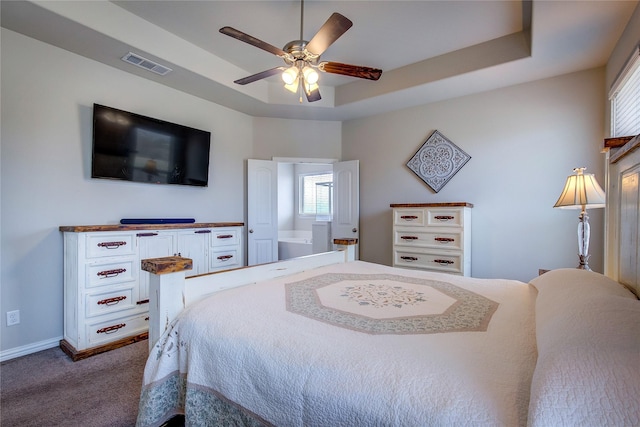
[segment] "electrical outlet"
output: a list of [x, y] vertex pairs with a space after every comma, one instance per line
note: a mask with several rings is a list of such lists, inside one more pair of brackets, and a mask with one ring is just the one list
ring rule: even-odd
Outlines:
[[15, 310], [13, 311], [9, 311], [6, 313], [7, 319], [7, 326], [11, 326], [16, 325], [20, 323], [20, 312], [19, 310]]

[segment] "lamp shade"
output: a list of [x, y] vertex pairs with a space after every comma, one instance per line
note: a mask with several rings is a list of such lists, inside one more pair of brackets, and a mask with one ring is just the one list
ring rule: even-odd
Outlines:
[[605, 207], [605, 193], [596, 180], [593, 174], [585, 174], [584, 171], [587, 168], [574, 168], [575, 174], [568, 176], [563, 190], [554, 207], [559, 208], [576, 209], [597, 208], [601, 208]]

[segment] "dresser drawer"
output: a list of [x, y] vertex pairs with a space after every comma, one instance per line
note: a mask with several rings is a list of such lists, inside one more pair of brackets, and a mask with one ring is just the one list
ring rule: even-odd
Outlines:
[[86, 265], [86, 279], [85, 284], [86, 288], [92, 288], [96, 287], [116, 284], [136, 280], [136, 271], [134, 258], [126, 258], [124, 259], [107, 262], [93, 263]]
[[226, 250], [213, 251], [210, 257], [210, 270], [224, 269], [228, 269], [237, 267], [241, 266], [239, 257], [238, 250], [234, 248], [230, 248]]
[[394, 209], [394, 224], [397, 225], [413, 226], [420, 227], [426, 225], [426, 217], [424, 209]]
[[223, 246], [232, 246], [240, 245], [240, 234], [237, 229], [213, 229], [211, 236], [211, 246], [215, 248]]
[[440, 208], [436, 209], [426, 209], [427, 224], [428, 226], [439, 227], [463, 227], [464, 221], [463, 214], [463, 210], [459, 208], [455, 208], [447, 209]]
[[135, 240], [133, 233], [119, 233], [110, 233], [88, 234], [86, 237], [86, 254], [87, 258], [105, 257], [109, 257], [127, 255], [133, 255], [135, 252]]
[[402, 250], [398, 249], [394, 251], [394, 266], [401, 267], [417, 268], [456, 274], [463, 274], [462, 254], [456, 252], [446, 253], [438, 252]]
[[131, 287], [105, 292], [86, 295], [86, 317], [93, 317], [105, 314], [134, 308], [137, 306], [133, 293], [133, 284]]
[[443, 249], [462, 250], [463, 246], [463, 238], [462, 231], [447, 231], [443, 229], [442, 232], [430, 228], [416, 229], [400, 229], [396, 228], [394, 231], [394, 245], [412, 247], [418, 247]]
[[147, 313], [125, 316], [112, 320], [94, 323], [86, 325], [86, 341], [89, 347], [95, 346], [130, 336], [138, 335], [147, 331], [149, 322]]

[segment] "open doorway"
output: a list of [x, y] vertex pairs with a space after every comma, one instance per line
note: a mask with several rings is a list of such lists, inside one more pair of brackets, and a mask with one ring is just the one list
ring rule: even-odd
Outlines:
[[278, 259], [283, 260], [331, 250], [330, 241], [330, 227], [333, 214], [333, 165], [328, 163], [304, 163], [278, 162]]
[[[325, 241], [329, 242], [329, 250], [333, 249], [332, 241], [336, 238], [359, 238], [359, 164], [357, 160], [338, 162], [288, 159], [260, 160], [249, 159], [247, 166], [247, 208], [248, 212], [247, 255], [248, 266], [277, 261], [281, 258], [289, 258], [292, 254], [284, 254], [279, 258], [278, 243], [280, 231], [303, 232], [311, 230], [311, 239], [312, 253], [327, 251]], [[300, 215], [300, 198], [298, 189], [300, 180], [305, 174], [318, 175], [316, 180], [308, 179], [309, 183], [317, 186], [315, 204], [319, 197], [327, 196], [330, 204], [320, 208], [316, 205], [316, 215]], [[318, 211], [322, 212], [330, 212], [330, 220], [317, 217]], [[314, 227], [316, 232], [321, 238], [313, 239]], [[326, 181], [332, 170], [332, 183]], [[312, 245], [320, 245], [316, 250]], [[281, 218], [279, 210], [284, 212]]]

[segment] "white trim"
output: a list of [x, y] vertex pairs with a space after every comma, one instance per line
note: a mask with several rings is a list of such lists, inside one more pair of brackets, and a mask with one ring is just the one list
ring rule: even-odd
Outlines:
[[0, 352], [0, 362], [4, 362], [4, 361], [27, 355], [52, 348], [59, 346], [59, 342], [64, 338], [61, 336], [59, 337], [50, 339], [6, 350]]
[[320, 158], [301, 158], [279, 157], [272, 157], [272, 161], [284, 163], [301, 163], [324, 164], [332, 164], [338, 162], [338, 159]]
[[632, 54], [621, 71], [612, 85], [609, 94], [609, 101], [613, 98], [620, 89], [621, 87], [631, 75], [632, 69], [640, 65], [640, 45], [635, 47]]

